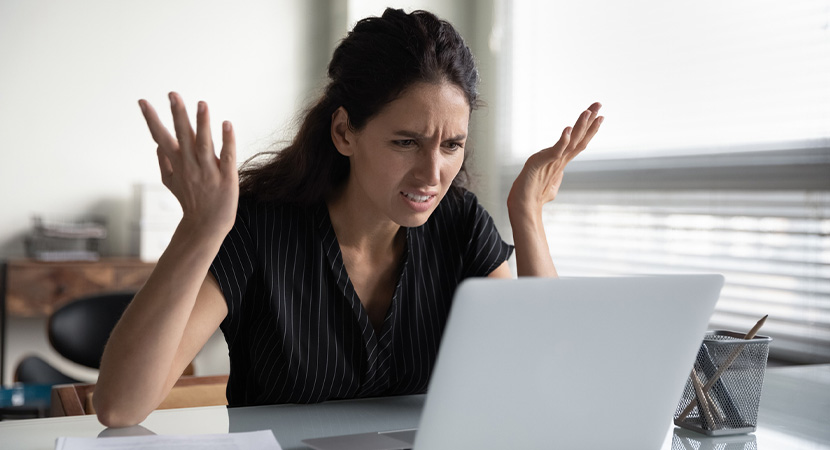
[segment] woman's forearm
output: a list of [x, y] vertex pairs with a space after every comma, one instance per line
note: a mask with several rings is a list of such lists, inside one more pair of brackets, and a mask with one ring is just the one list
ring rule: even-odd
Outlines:
[[189, 361], [177, 359], [183, 336], [208, 269], [220, 246], [224, 236], [204, 235], [197, 229], [180, 224], [148, 280], [136, 295], [112, 333], [102, 358], [100, 374], [95, 390], [94, 403], [101, 422], [109, 426], [125, 426], [140, 422], [160, 403]]
[[508, 201], [508, 209], [513, 235], [516, 257], [517, 276], [557, 277], [557, 273], [552, 260], [541, 216], [541, 211], [533, 213], [522, 207], [516, 205], [512, 205]]

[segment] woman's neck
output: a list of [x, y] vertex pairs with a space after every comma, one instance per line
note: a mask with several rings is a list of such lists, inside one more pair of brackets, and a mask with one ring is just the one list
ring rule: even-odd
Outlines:
[[327, 205], [331, 222], [341, 248], [345, 247], [368, 256], [373, 255], [377, 257], [396, 255], [403, 249], [403, 232], [401, 226], [387, 218], [380, 218], [376, 215], [362, 202], [355, 201], [348, 188], [327, 201]]

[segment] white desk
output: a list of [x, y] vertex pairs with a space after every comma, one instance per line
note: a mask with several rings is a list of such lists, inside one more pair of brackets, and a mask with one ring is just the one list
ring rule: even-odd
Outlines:
[[[305, 438], [416, 427], [425, 396], [407, 396], [334, 402], [311, 405], [280, 405], [238, 408], [210, 407], [154, 411], [140, 426], [124, 429], [106, 429], [98, 423], [95, 416], [83, 416], [24, 420], [0, 422], [0, 449], [53, 449], [55, 438], [61, 436], [95, 436], [150, 433], [163, 434], [186, 434], [217, 433], [271, 429], [285, 450], [306, 449], [300, 441]], [[830, 449], [830, 365], [770, 368], [766, 374], [759, 414], [758, 430], [753, 434], [714, 438], [675, 428], [669, 431], [662, 450], [769, 450]]]

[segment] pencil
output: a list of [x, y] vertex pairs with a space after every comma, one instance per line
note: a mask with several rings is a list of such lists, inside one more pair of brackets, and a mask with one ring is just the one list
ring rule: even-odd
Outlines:
[[768, 317], [768, 315], [766, 315], [760, 319], [750, 331], [745, 334], [744, 339], [747, 340], [754, 338], [757, 333], [764, 324], [766, 320]]
[[[701, 418], [704, 429], [713, 430], [716, 425], [714, 418], [710, 409], [710, 402], [707, 398], [700, 380], [697, 375], [694, 368], [693, 368], [690, 375], [692, 380], [697, 402], [700, 406], [702, 411]], [[711, 406], [714, 406], [713, 402]]]

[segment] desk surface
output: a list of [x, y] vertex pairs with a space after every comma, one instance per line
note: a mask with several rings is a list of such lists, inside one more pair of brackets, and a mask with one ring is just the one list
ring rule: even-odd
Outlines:
[[[406, 396], [333, 402], [311, 405], [279, 405], [239, 408], [209, 407], [154, 411], [140, 426], [122, 429], [105, 429], [94, 416], [82, 416], [24, 420], [0, 422], [0, 446], [4, 449], [53, 449], [55, 440], [59, 436], [95, 436], [149, 434], [192, 434], [217, 433], [271, 429], [284, 449], [305, 449], [300, 440], [307, 438], [373, 431], [416, 428], [425, 396]], [[667, 450], [686, 450], [725, 449], [729, 450], [830, 449], [830, 369], [830, 365], [771, 368], [766, 373], [759, 414], [758, 430], [753, 434], [714, 438], [671, 427], [662, 449]], [[671, 417], [666, 419], [669, 430]]]

